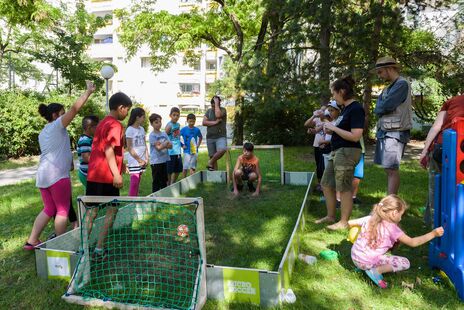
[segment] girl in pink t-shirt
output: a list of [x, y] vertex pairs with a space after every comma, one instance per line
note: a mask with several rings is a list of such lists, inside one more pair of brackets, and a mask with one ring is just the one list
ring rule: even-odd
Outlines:
[[357, 267], [365, 271], [368, 276], [381, 288], [386, 288], [387, 284], [383, 279], [382, 274], [389, 272], [396, 272], [409, 269], [410, 264], [408, 258], [386, 254], [398, 241], [411, 247], [417, 247], [437, 237], [441, 237], [445, 230], [441, 227], [436, 228], [428, 233], [418, 237], [412, 238], [405, 234], [398, 225], [401, 220], [403, 214], [408, 207], [406, 203], [396, 195], [391, 194], [382, 199], [378, 204], [374, 205], [371, 215], [358, 219], [348, 221], [349, 227], [356, 226], [361, 226], [361, 231], [351, 250], [351, 256], [354, 263]]

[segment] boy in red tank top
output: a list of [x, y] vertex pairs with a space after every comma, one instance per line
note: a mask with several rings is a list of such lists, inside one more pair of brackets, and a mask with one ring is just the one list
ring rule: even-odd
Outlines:
[[[259, 159], [253, 154], [254, 146], [252, 143], [246, 142], [243, 146], [243, 155], [238, 156], [236, 164], [234, 168], [233, 177], [233, 192], [235, 196], [239, 196], [239, 191], [243, 189], [243, 181], [247, 181], [247, 184], [250, 192], [253, 192], [252, 196], [259, 196], [262, 178], [259, 165]], [[257, 181], [256, 189], [253, 184], [253, 183]]]

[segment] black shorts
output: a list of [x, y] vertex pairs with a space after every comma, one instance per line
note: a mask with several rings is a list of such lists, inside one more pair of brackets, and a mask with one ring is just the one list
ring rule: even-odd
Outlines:
[[248, 169], [243, 169], [242, 171], [243, 173], [241, 178], [246, 181], [249, 180], [249, 175], [255, 171]]
[[117, 188], [113, 186], [113, 184], [106, 183], [102, 183], [87, 181], [86, 194], [88, 196], [120, 196], [120, 190]]
[[178, 155], [170, 155], [170, 161], [167, 162], [167, 173], [170, 174], [175, 173], [179, 173], [183, 171], [183, 169], [182, 158], [180, 154]]

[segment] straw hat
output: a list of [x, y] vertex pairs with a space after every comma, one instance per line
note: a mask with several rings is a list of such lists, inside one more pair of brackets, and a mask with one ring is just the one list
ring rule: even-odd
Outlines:
[[377, 70], [381, 68], [392, 67], [399, 69], [400, 69], [401, 66], [399, 64], [394, 58], [387, 56], [386, 56], [378, 59], [373, 69], [371, 69], [371, 72], [375, 72]]

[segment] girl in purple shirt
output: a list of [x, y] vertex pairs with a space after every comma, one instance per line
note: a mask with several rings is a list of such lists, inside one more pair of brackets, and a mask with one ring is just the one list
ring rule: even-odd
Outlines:
[[437, 237], [441, 237], [444, 232], [443, 228], [439, 227], [424, 235], [412, 238], [405, 234], [398, 225], [405, 211], [408, 207], [406, 203], [396, 195], [392, 194], [382, 199], [378, 204], [374, 205], [371, 215], [357, 219], [348, 221], [349, 226], [361, 226], [361, 231], [351, 250], [351, 256], [355, 265], [362, 270], [381, 288], [386, 288], [387, 284], [383, 279], [383, 273], [403, 271], [409, 269], [410, 265], [408, 258], [386, 254], [398, 241], [411, 247], [417, 247]]

